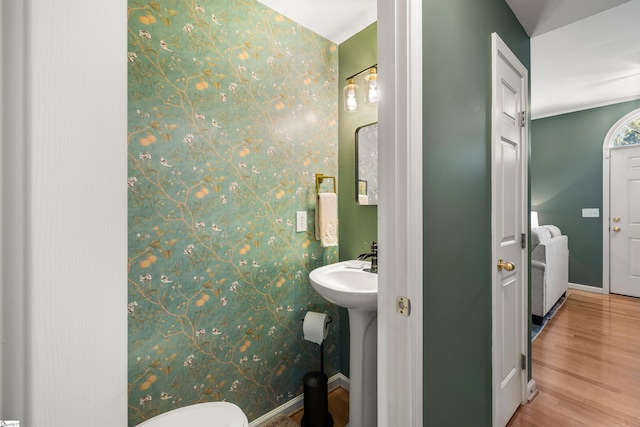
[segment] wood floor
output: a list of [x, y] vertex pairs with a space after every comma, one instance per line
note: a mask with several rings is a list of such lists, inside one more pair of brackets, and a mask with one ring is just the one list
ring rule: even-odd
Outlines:
[[566, 301], [532, 344], [532, 372], [540, 393], [528, 404], [520, 407], [509, 423], [509, 427], [570, 426], [640, 426], [640, 300], [635, 298], [599, 294], [570, 290]]
[[[334, 427], [346, 427], [349, 420], [349, 393], [344, 389], [339, 387], [329, 392], [329, 411], [332, 416], [334, 423]], [[300, 425], [303, 414], [303, 410], [302, 409], [290, 415], [291, 419]]]

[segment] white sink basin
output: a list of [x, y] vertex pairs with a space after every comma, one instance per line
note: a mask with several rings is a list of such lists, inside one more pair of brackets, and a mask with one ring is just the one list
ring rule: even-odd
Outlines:
[[[343, 308], [370, 311], [377, 311], [378, 275], [367, 271], [363, 271], [364, 268], [370, 268], [370, 263], [363, 261], [343, 261], [314, 269], [309, 276], [313, 288], [322, 296], [329, 301]], [[362, 268], [350, 268], [346, 266], [360, 265]]]

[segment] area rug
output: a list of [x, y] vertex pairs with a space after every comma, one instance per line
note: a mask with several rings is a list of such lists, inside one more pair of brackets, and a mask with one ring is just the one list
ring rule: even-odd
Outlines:
[[282, 414], [275, 417], [275, 418], [264, 424], [260, 427], [300, 427], [295, 422], [291, 420], [288, 416]]
[[539, 334], [545, 326], [550, 319], [555, 315], [558, 310], [564, 303], [569, 294], [566, 294], [566, 296], [562, 296], [556, 303], [542, 320], [541, 325], [537, 325], [532, 323], [531, 334], [531, 341], [534, 341]]

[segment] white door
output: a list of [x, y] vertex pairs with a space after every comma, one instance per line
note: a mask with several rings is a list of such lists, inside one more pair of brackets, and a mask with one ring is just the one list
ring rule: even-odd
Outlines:
[[527, 124], [525, 109], [527, 104], [528, 84], [527, 70], [494, 32], [493, 37], [492, 165], [492, 230], [493, 256], [491, 269], [493, 273], [493, 426], [505, 426], [523, 400], [526, 368], [522, 366], [522, 356], [526, 355], [524, 323], [528, 264], [523, 240], [527, 222], [526, 188]]
[[640, 298], [640, 146], [635, 146], [611, 149], [610, 172], [611, 176], [610, 185], [610, 221], [609, 228], [610, 250], [610, 288], [611, 292]]

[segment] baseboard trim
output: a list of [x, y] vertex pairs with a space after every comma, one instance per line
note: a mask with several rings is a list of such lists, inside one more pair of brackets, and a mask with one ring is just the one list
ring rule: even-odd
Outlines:
[[[249, 424], [249, 427], [258, 427], [266, 423], [280, 414], [288, 415], [303, 408], [304, 404], [304, 392], [289, 401], [256, 419]], [[349, 391], [349, 379], [344, 374], [339, 373], [329, 378], [327, 387], [329, 392], [339, 387], [341, 387], [348, 391]]]
[[535, 380], [532, 379], [528, 382], [527, 387], [527, 402], [530, 402], [537, 396], [538, 392], [537, 384], [536, 384]]
[[603, 289], [598, 287], [592, 286], [573, 283], [569, 282], [568, 284], [568, 288], [573, 289], [581, 290], [582, 291], [603, 294]]

